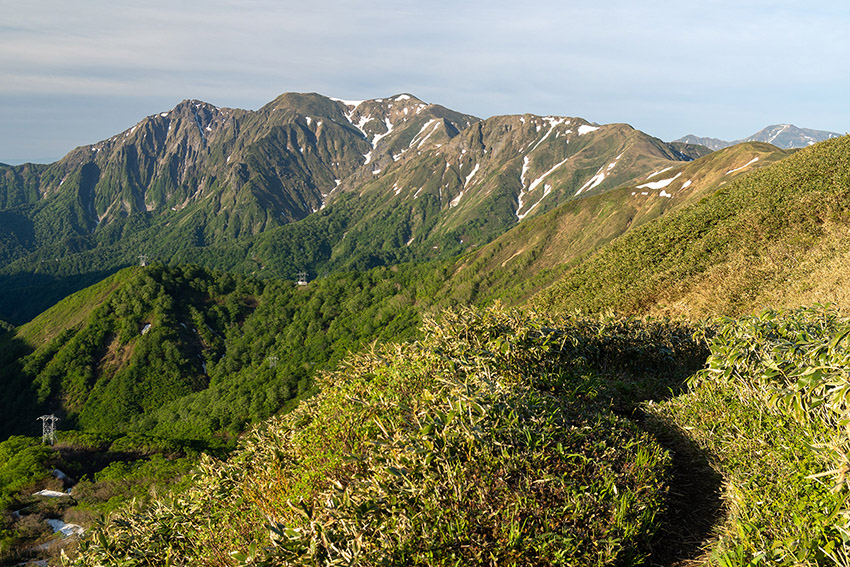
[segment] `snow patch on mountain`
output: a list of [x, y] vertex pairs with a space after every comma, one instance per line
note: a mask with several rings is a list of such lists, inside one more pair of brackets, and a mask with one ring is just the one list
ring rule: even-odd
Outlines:
[[521, 172], [520, 179], [522, 187], [526, 187], [526, 183], [525, 178], [529, 168], [530, 160], [529, 156], [525, 156], [523, 160], [523, 164]]
[[[410, 144], [411, 149], [415, 144], [417, 148], [421, 148], [424, 143], [439, 127], [439, 119], [431, 119], [422, 127], [417, 135], [413, 139]], [[431, 128], [427, 134], [422, 137], [425, 131], [430, 128]]]
[[657, 171], [652, 173], [645, 178], [648, 180], [652, 178], [673, 168], [673, 166], [670, 166]]
[[615, 160], [606, 166], [604, 166], [598, 170], [596, 174], [589, 180], [576, 192], [575, 196], [578, 196], [586, 190], [592, 190], [604, 181], [606, 177], [616, 165], [623, 154], [621, 153]]
[[331, 101], [340, 102], [349, 107], [353, 107], [355, 108], [363, 104], [364, 100], [347, 100], [333, 97], [329, 97]]
[[393, 130], [393, 125], [388, 117], [384, 122], [387, 129], [386, 133], [380, 134], [376, 134], [373, 138], [371, 142], [374, 147], [382, 138], [383, 138], [390, 134]]
[[464, 191], [461, 191], [455, 198], [451, 200], [450, 204], [450, 208], [457, 206], [462, 198], [464, 194]]
[[740, 167], [729, 170], [726, 173], [727, 175], [746, 168], [759, 160], [759, 157], [757, 156], [750, 161], [746, 164]]
[[[549, 137], [557, 125], [565, 124], [569, 123], [568, 119], [549, 116], [546, 117], [543, 117], [543, 120], [549, 124], [549, 128], [545, 135], [530, 149], [528, 153], [532, 152], [538, 147]], [[538, 124], [537, 129], [538, 133], [541, 129]]]
[[53, 529], [54, 533], [62, 533], [63, 537], [69, 537], [73, 535], [82, 536], [86, 530], [82, 527], [75, 524], [66, 523], [58, 519], [47, 519], [46, 523]]
[[661, 189], [666, 187], [676, 179], [681, 176], [682, 172], [680, 172], [671, 178], [654, 182], [647, 183], [637, 186], [638, 189], [644, 188], [651, 189]]
[[464, 187], [468, 185], [475, 175], [479, 170], [480, 164], [478, 163], [477, 162], [475, 166], [469, 175], [465, 178]]
[[528, 209], [525, 213], [517, 214], [518, 221], [521, 221], [537, 207], [547, 195], [551, 193], [552, 186], [547, 183], [544, 187], [544, 192], [540, 199], [530, 207]]
[[569, 158], [567, 158], [556, 164], [531, 183], [528, 189], [528, 193], [532, 191], [547, 177], [569, 160]]

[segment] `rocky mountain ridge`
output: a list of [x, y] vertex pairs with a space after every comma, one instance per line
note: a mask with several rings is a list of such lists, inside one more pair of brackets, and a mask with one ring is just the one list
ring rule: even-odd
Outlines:
[[[608, 190], [700, 154], [695, 146], [668, 144], [623, 124], [599, 125], [580, 118], [530, 115], [499, 116], [483, 120], [404, 94], [362, 101], [347, 101], [310, 93], [286, 93], [255, 111], [221, 108], [196, 100], [185, 100], [170, 111], [154, 114], [107, 140], [77, 148], [55, 164], [0, 167], [0, 273], [71, 276], [129, 265], [143, 252], [162, 261], [194, 261], [249, 273], [260, 269], [288, 277], [291, 272], [358, 268], [453, 255], [497, 237], [520, 222], [569, 200]], [[321, 212], [306, 228], [295, 225]], [[28, 281], [15, 284], [24, 287], [35, 285]]]

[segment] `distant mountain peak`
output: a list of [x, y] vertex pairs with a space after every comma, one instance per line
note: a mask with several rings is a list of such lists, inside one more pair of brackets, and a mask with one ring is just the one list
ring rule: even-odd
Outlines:
[[744, 142], [756, 141], [769, 143], [783, 149], [789, 149], [802, 148], [831, 138], [840, 137], [839, 133], [804, 128], [800, 128], [792, 124], [775, 124], [766, 127], [752, 135], [746, 138], [734, 141], [727, 141], [715, 138], [705, 137], [700, 137], [690, 134], [674, 141], [679, 142], [702, 145], [713, 150], [717, 150]]

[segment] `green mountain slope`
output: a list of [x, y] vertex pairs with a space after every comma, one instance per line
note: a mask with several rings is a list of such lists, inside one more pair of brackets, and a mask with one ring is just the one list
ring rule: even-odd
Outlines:
[[449, 296], [480, 302], [495, 298], [521, 302], [554, 281], [567, 270], [591, 253], [625, 233], [661, 216], [694, 204], [726, 184], [753, 170], [773, 163], [788, 156], [789, 152], [762, 143], [747, 143], [716, 152], [691, 162], [668, 166], [644, 176], [633, 185], [610, 190], [600, 194], [567, 202], [548, 212], [529, 219], [486, 245], [462, 257], [447, 277], [444, 293]]
[[614, 309], [627, 313], [667, 313], [697, 317], [710, 313], [739, 313], [761, 305], [787, 305], [803, 300], [838, 300], [847, 297], [835, 283], [844, 279], [841, 273], [835, 274], [826, 265], [847, 258], [843, 235], [846, 231], [849, 187], [847, 164], [850, 159], [850, 138], [843, 137], [818, 144], [720, 187], [718, 191], [695, 204], [658, 219], [624, 235], [566, 273], [563, 278], [537, 298], [534, 303], [557, 309]]
[[[309, 274], [448, 257], [489, 241], [520, 222], [571, 199], [614, 188], [691, 156], [625, 125], [596, 126], [578, 118], [523, 116], [497, 117], [483, 121], [407, 95], [364, 101], [341, 101], [314, 94], [284, 94], [255, 112], [215, 107], [199, 101], [185, 101], [170, 111], [151, 116], [108, 140], [76, 149], [54, 165], [5, 167], [0, 172], [0, 289], [0, 315], [23, 323], [64, 294], [80, 289], [121, 267], [134, 264], [141, 253], [164, 262], [193, 263], [250, 274], [289, 277], [305, 269]], [[27, 309], [21, 297], [29, 288], [50, 299]]]
[[[230, 557], [240, 564], [321, 565], [355, 562], [360, 565], [488, 565], [578, 565], [633, 564], [645, 557], [661, 511], [669, 462], [657, 440], [630, 421], [612, 413], [605, 394], [626, 386], [605, 372], [615, 369], [632, 369], [636, 385], [653, 376], [659, 391], [665, 391], [702, 353], [684, 327], [617, 321], [598, 322], [493, 311], [449, 313], [426, 326], [422, 343], [389, 346], [351, 359], [346, 368], [323, 377], [322, 393], [247, 437], [239, 454], [227, 463], [207, 461], [193, 490], [127, 522], [105, 524], [83, 548], [76, 565], [115, 563], [130, 557], [155, 564], [167, 554], [174, 563], [203, 564]], [[626, 407], [639, 399], [639, 394], [622, 401]], [[180, 526], [180, 539], [165, 526]]]
[[310, 389], [315, 371], [329, 366], [368, 341], [411, 337], [420, 319], [416, 293], [428, 284], [409, 270], [378, 269], [367, 273], [332, 276], [299, 288], [291, 282], [260, 281], [192, 268], [151, 267], [126, 269], [95, 286], [76, 293], [11, 334], [3, 335], [0, 398], [4, 414], [15, 418], [4, 422], [2, 434], [35, 432], [35, 417], [49, 411], [58, 414], [67, 428], [107, 432], [138, 431], [168, 437], [203, 439], [223, 430], [239, 432], [245, 424], [276, 413], [289, 402]]

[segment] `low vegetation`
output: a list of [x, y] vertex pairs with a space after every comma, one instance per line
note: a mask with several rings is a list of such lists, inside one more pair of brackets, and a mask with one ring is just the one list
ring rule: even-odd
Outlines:
[[42, 444], [41, 439], [15, 435], [0, 443], [0, 565], [12, 565], [34, 558], [56, 557], [63, 548], [71, 553], [77, 537], [64, 539], [49, 522], [59, 525], [91, 526], [104, 516], [131, 503], [146, 505], [158, 494], [183, 490], [191, 480], [189, 473], [198, 461], [198, 452], [173, 446], [154, 445], [140, 438], [96, 436], [71, 432], [60, 432], [58, 442], [53, 446]]
[[613, 309], [624, 314], [657, 314], [678, 315], [696, 319], [718, 313], [737, 316], [767, 304], [781, 306], [785, 298], [771, 293], [785, 288], [789, 279], [805, 283], [806, 274], [794, 271], [810, 251], [829, 241], [840, 241], [846, 233], [850, 214], [850, 136], [834, 139], [798, 152], [783, 160], [731, 182], [698, 203], [630, 231], [571, 270], [557, 283], [533, 300], [537, 306], [557, 310], [578, 308], [591, 311]]
[[651, 409], [677, 424], [702, 446], [724, 478], [728, 518], [718, 534], [719, 541], [712, 553], [715, 563], [724, 567], [744, 565], [847, 565], [850, 560], [850, 476], [850, 439], [847, 427], [850, 358], [850, 321], [831, 307], [818, 306], [785, 311], [770, 310], [737, 319], [719, 319], [710, 328], [708, 366], [692, 378], [690, 392]]
[[[167, 557], [172, 564], [411, 565], [499, 564], [520, 565], [600, 565], [638, 562], [644, 557], [665, 502], [668, 455], [653, 437], [611, 409], [615, 395], [622, 410], [648, 395], [662, 396], [705, 357], [685, 326], [633, 321], [549, 317], [501, 310], [447, 312], [439, 321], [427, 321], [421, 342], [384, 346], [350, 359], [343, 369], [323, 375], [321, 393], [284, 416], [269, 421], [246, 438], [240, 450], [226, 462], [203, 461], [203, 471], [189, 492], [122, 520], [97, 527], [95, 536], [85, 541], [76, 565], [119, 564], [155, 565]], [[634, 386], [650, 375], [666, 377], [649, 391]]]

